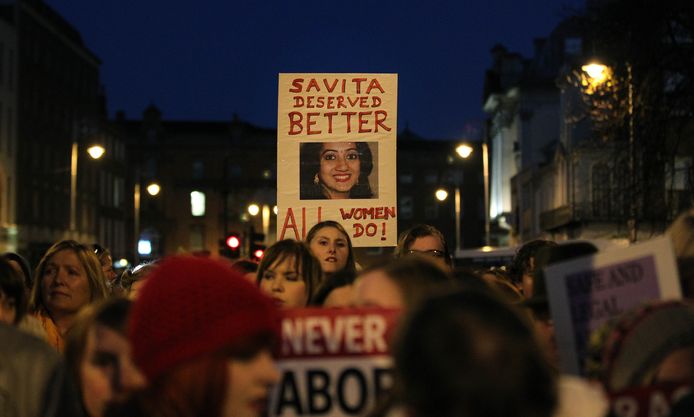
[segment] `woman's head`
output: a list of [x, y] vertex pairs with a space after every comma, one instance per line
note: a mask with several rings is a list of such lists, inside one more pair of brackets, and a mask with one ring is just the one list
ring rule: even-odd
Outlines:
[[412, 257], [391, 260], [383, 264], [375, 265], [360, 272], [354, 286], [355, 304], [359, 306], [375, 306], [389, 308], [412, 308], [426, 298], [443, 290], [449, 289], [454, 286], [454, 281], [446, 272], [432, 261], [426, 258]]
[[75, 324], [67, 334], [65, 353], [67, 363], [75, 379], [79, 384], [83, 404], [89, 417], [103, 417], [107, 404], [124, 402], [130, 393], [145, 386], [145, 378], [132, 362], [130, 347], [126, 334], [126, 323], [131, 301], [116, 296], [97, 305], [87, 307], [81, 311]]
[[547, 364], [529, 326], [514, 309], [490, 293], [465, 290], [445, 295], [433, 297], [425, 301], [408, 316], [402, 324], [394, 348], [396, 386], [395, 395], [416, 416], [475, 416], [504, 417], [512, 415], [523, 417], [551, 417], [557, 401], [556, 384], [553, 373]]
[[163, 260], [151, 274], [133, 306], [128, 331], [132, 345], [135, 363], [142, 369], [150, 384], [145, 393], [151, 407], [166, 414], [166, 407], [174, 405], [192, 415], [219, 416], [234, 401], [239, 416], [256, 416], [261, 412], [260, 405], [267, 399], [270, 385], [278, 381], [279, 376], [273, 366], [271, 348], [279, 333], [278, 315], [272, 301], [228, 265], [213, 259], [179, 256]]
[[257, 283], [261, 290], [272, 298], [278, 306], [285, 308], [306, 306], [317, 289], [322, 279], [322, 273], [320, 263], [311, 253], [307, 245], [303, 242], [288, 239], [277, 242], [266, 250], [258, 268]]
[[373, 157], [369, 145], [365, 142], [324, 142], [322, 143], [302, 143], [301, 148], [301, 199], [334, 199], [357, 198], [372, 198], [373, 194], [368, 178], [373, 169]]
[[426, 256], [430, 257], [442, 266], [449, 267], [453, 264], [446, 242], [444, 235], [437, 229], [431, 225], [421, 224], [413, 227], [400, 234], [395, 252], [395, 257], [400, 258], [405, 256], [414, 255]]
[[4, 322], [8, 324], [18, 324], [23, 317], [26, 311], [26, 294], [23, 280], [12, 266], [9, 261], [0, 256], [0, 322]]
[[309, 230], [306, 240], [312, 253], [319, 261], [322, 269], [325, 274], [331, 274], [344, 269], [356, 274], [356, 269], [353, 250], [350, 238], [341, 224], [331, 220], [319, 222]]
[[31, 293], [30, 304], [35, 311], [43, 307], [52, 315], [75, 314], [83, 307], [90, 303], [104, 299], [107, 295], [107, 290], [100, 263], [93, 251], [88, 247], [72, 240], [66, 240], [55, 243], [48, 250], [39, 263], [36, 269], [34, 286]]

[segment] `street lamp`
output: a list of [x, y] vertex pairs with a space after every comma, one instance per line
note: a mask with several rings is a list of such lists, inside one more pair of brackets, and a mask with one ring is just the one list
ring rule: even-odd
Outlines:
[[[151, 242], [147, 243], [140, 243], [140, 232], [141, 198], [141, 186], [139, 178], [135, 183], [133, 196], [134, 206], [134, 242], [133, 246], [135, 249], [135, 260], [139, 259], [139, 254], [147, 254], [151, 253]], [[159, 194], [161, 190], [161, 188], [159, 184], [155, 182], [150, 182], [145, 189], [150, 196], [155, 196]]]
[[[636, 198], [636, 166], [634, 124], [634, 97], [632, 73], [632, 67], [630, 62], [626, 62], [627, 76], [627, 105], [628, 127], [628, 143], [630, 191], [629, 216], [627, 220], [627, 226], [629, 233], [629, 240], [631, 243], [636, 242], [637, 236], [636, 219], [637, 215]], [[610, 87], [613, 83], [613, 73], [612, 68], [596, 61], [593, 61], [581, 67], [583, 73], [581, 77], [581, 84], [586, 89], [586, 93], [590, 95], [594, 93], [599, 87], [605, 84]]]
[[[70, 171], [71, 175], [70, 202], [70, 224], [69, 228], [71, 233], [76, 233], [77, 227], [76, 223], [77, 189], [78, 160], [79, 158], [79, 145], [76, 139], [74, 140], [71, 149], [71, 167]], [[98, 159], [104, 156], [105, 150], [101, 145], [94, 145], [87, 149], [87, 152], [92, 159]]]
[[260, 207], [257, 204], [253, 203], [254, 204], [250, 204], [247, 209], [249, 214], [252, 216], [256, 216], [260, 211]]
[[435, 191], [435, 195], [436, 199], [442, 202], [446, 200], [448, 196], [448, 193], [445, 189], [441, 188], [440, 188]]
[[[454, 200], [455, 204], [455, 219], [456, 241], [456, 253], [462, 249], [461, 226], [461, 203], [460, 180], [459, 175], [456, 175]], [[461, 143], [456, 148], [456, 154], [462, 159], [467, 159], [473, 154], [473, 147], [465, 143]]]

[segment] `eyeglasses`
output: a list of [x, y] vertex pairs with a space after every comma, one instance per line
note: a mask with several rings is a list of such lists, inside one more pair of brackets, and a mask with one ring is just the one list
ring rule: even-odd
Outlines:
[[416, 250], [408, 250], [406, 251], [406, 255], [423, 255], [432, 257], [437, 258], [441, 258], [445, 257], [445, 253], [442, 251], [434, 249], [424, 251]]

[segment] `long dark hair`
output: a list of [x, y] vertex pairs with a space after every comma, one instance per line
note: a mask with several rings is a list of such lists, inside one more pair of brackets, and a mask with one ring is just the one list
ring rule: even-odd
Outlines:
[[297, 241], [290, 239], [286, 239], [277, 242], [269, 247], [265, 252], [258, 268], [256, 279], [256, 283], [259, 287], [265, 271], [276, 262], [281, 262], [286, 259], [293, 259], [297, 272], [298, 270], [305, 283], [307, 296], [307, 304], [309, 303], [322, 281], [322, 270], [319, 262], [313, 255], [305, 242]]
[[[301, 143], [300, 154], [301, 165], [300, 168], [300, 199], [326, 199], [320, 185], [314, 183], [314, 178], [320, 169], [320, 162], [321, 154], [324, 144], [323, 142]], [[369, 145], [365, 142], [354, 142], [360, 159], [360, 173], [357, 183], [350, 191], [349, 198], [356, 199], [373, 198], [374, 194], [369, 183], [369, 176], [373, 169], [373, 156]]]

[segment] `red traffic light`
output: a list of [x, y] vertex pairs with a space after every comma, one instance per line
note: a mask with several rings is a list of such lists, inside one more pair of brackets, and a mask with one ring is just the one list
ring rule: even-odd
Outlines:
[[254, 258], [258, 259], [258, 260], [262, 259], [262, 258], [264, 254], [264, 249], [256, 249], [253, 253]]
[[240, 238], [236, 235], [232, 235], [227, 237], [226, 241], [225, 241], [227, 246], [232, 249], [238, 249], [241, 243]]

